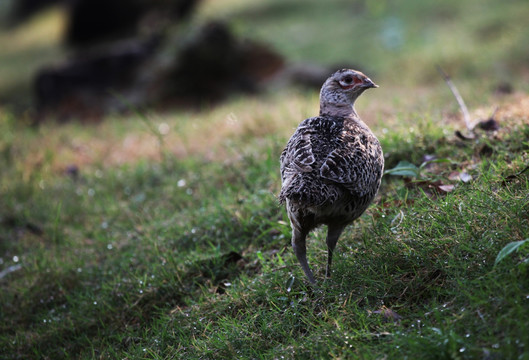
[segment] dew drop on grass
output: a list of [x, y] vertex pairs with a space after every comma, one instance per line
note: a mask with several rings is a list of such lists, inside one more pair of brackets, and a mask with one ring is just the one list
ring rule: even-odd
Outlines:
[[82, 268], [77, 268], [77, 272], [80, 273], [82, 272]]
[[108, 250], [112, 250], [113, 249], [113, 245], [112, 244], [108, 244], [107, 247]]
[[101, 224], [101, 228], [103, 229], [107, 229], [108, 227], [108, 223], [105, 221], [104, 220]]
[[95, 301], [94, 300], [93, 305], [97, 305], [97, 301]]
[[12, 259], [14, 263], [19, 262], [19, 257], [15, 255], [15, 257], [14, 255]]
[[180, 179], [177, 183], [178, 188], [179, 187], [183, 187], [186, 186], [186, 180], [184, 179]]
[[467, 348], [463, 347], [459, 349], [460, 354], [461, 353], [465, 351], [466, 349]]

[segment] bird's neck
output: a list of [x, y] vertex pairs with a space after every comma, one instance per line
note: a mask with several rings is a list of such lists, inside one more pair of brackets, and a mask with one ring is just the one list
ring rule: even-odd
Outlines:
[[331, 116], [337, 116], [341, 117], [346, 118], [358, 119], [358, 115], [355, 110], [354, 104], [340, 104], [325, 102], [320, 102], [320, 116], [326, 115]]

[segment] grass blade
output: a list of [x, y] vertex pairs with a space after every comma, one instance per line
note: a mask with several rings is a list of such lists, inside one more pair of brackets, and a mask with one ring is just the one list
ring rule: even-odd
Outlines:
[[529, 238], [524, 240], [512, 242], [506, 245], [498, 254], [495, 261], [495, 266], [506, 257], [510, 254], [518, 249], [525, 244], [529, 242]]

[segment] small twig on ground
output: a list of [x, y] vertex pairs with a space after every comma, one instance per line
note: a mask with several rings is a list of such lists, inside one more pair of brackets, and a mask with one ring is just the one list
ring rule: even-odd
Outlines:
[[437, 64], [437, 69], [449, 87], [451, 91], [456, 99], [462, 112], [466, 127], [468, 131], [472, 131], [473, 127], [471, 124], [471, 121], [467, 106], [466, 105], [457, 88], [447, 73]]
[[518, 178], [524, 173], [529, 170], [529, 166], [526, 166], [524, 169], [515, 174], [510, 175], [504, 178], [504, 179], [501, 184], [505, 186], [507, 183], [508, 182], [513, 181], [513, 180]]

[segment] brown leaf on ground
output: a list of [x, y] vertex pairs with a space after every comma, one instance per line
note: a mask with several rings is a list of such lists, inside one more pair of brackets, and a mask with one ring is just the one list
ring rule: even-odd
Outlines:
[[470, 182], [472, 180], [472, 176], [466, 172], [461, 172], [459, 176], [460, 180], [465, 183]]
[[503, 181], [502, 180], [502, 185], [504, 186], [508, 185], [506, 184], [513, 181], [516, 179], [517, 179], [524, 173], [528, 170], [529, 170], [529, 165], [522, 170], [515, 174], [510, 175], [505, 177]]
[[457, 180], [461, 181], [465, 183], [469, 182], [472, 180], [472, 176], [467, 173], [468, 172], [463, 171], [461, 172], [457, 171], [453, 171], [448, 175], [448, 179], [452, 181], [457, 181]]
[[437, 185], [437, 189], [442, 191], [443, 192], [447, 193], [453, 191], [455, 187], [455, 185], [449, 184], [446, 185], [442, 184], [441, 185]]
[[440, 195], [444, 195], [454, 190], [456, 185], [450, 184], [443, 184], [440, 180], [434, 181], [425, 180], [421, 181], [406, 181], [405, 179], [405, 184], [407, 188], [419, 188], [423, 190], [428, 197], [435, 197]]
[[383, 306], [378, 310], [372, 311], [374, 312], [369, 311], [370, 315], [371, 313], [376, 314], [380, 314], [383, 318], [385, 322], [393, 321], [394, 322], [399, 322], [402, 318], [402, 316], [401, 316], [391, 309], [386, 307], [387, 306]]

